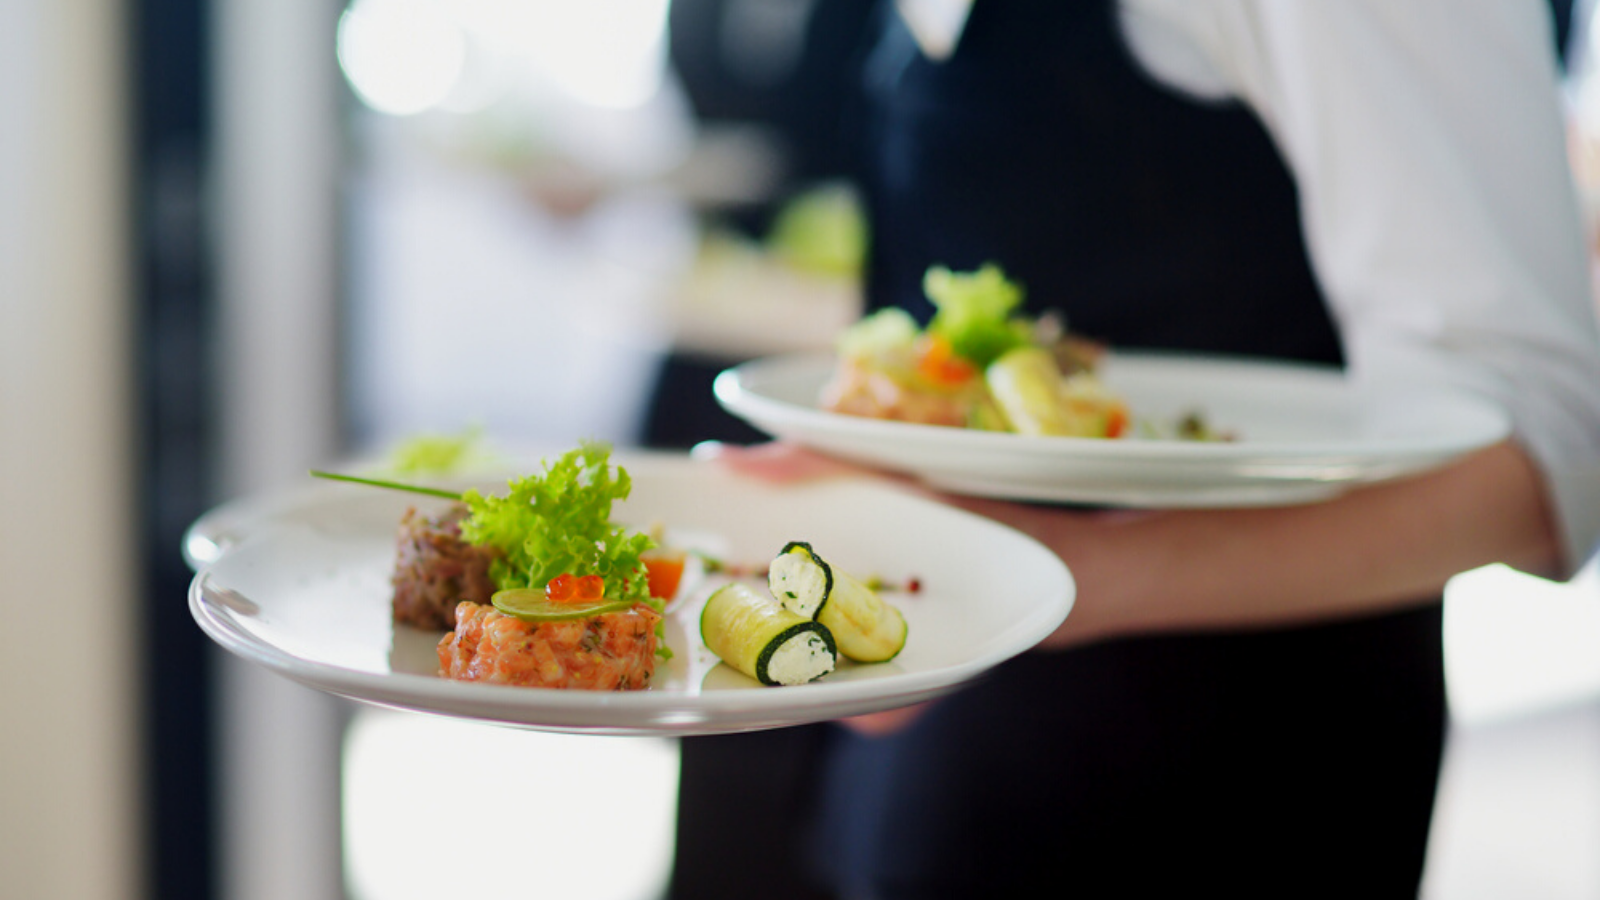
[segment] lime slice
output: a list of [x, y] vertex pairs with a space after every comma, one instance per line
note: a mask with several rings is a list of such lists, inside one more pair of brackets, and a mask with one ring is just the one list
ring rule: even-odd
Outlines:
[[491, 601], [494, 607], [502, 613], [532, 622], [566, 621], [587, 618], [601, 614], [626, 610], [632, 606], [631, 601], [602, 598], [592, 601], [550, 601], [543, 589], [525, 588], [516, 588], [495, 592]]

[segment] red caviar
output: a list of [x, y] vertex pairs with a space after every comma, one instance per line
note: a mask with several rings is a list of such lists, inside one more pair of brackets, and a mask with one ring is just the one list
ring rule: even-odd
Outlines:
[[577, 576], [569, 573], [557, 576], [546, 585], [546, 596], [550, 601], [571, 603], [595, 601], [604, 597], [605, 586], [603, 578], [598, 575]]

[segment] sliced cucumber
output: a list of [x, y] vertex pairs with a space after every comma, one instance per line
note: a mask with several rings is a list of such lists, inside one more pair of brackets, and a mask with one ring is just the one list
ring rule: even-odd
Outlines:
[[791, 542], [785, 546], [769, 567], [769, 589], [776, 600], [796, 615], [813, 619], [826, 626], [833, 635], [840, 653], [851, 660], [867, 663], [882, 662], [893, 658], [904, 648], [908, 632], [906, 621], [898, 609], [883, 601], [878, 593], [854, 577], [828, 564], [806, 542]]
[[706, 646], [725, 663], [765, 685], [796, 685], [815, 680], [833, 671], [838, 656], [834, 638], [827, 627], [792, 612], [740, 582], [733, 582], [719, 589], [708, 598], [700, 619], [701, 637]]
[[513, 588], [499, 591], [492, 595], [491, 603], [500, 612], [531, 622], [570, 621], [628, 609], [632, 606], [632, 601], [603, 598], [592, 601], [551, 601], [543, 589], [525, 588]]

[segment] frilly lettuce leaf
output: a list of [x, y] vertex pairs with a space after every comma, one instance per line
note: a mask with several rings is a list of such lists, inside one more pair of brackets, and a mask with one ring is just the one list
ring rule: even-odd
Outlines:
[[1023, 288], [1007, 278], [999, 266], [989, 263], [972, 272], [957, 273], [940, 266], [931, 267], [924, 276], [924, 291], [937, 310], [928, 327], [928, 332], [947, 339], [955, 353], [982, 368], [1007, 351], [1030, 343], [1031, 329], [1025, 319], [1013, 315], [1023, 300]]
[[505, 496], [486, 496], [473, 489], [461, 494], [471, 513], [462, 523], [462, 537], [471, 544], [495, 547], [504, 555], [492, 565], [491, 574], [499, 588], [542, 588], [559, 574], [599, 574], [604, 580], [606, 597], [643, 602], [659, 609], [663, 604], [650, 596], [640, 554], [656, 545], [650, 537], [611, 522], [612, 503], [628, 498], [632, 481], [624, 469], [609, 464], [610, 446], [591, 441], [546, 464], [542, 472], [511, 480]]

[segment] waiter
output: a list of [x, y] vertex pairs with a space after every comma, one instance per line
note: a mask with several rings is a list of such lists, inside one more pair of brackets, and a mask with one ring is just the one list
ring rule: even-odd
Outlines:
[[[1577, 211], [1566, 176], [1548, 13], [1540, 3], [1499, 0], [981, 0], [949, 17], [950, 3], [903, 1], [886, 10], [869, 64], [866, 193], [874, 236], [868, 302], [928, 314], [920, 282], [930, 264], [966, 270], [994, 261], [1027, 288], [1030, 312], [1060, 311], [1073, 329], [1112, 344], [1341, 364], [1361, 383], [1435, 380], [1501, 405], [1513, 421], [1514, 437], [1446, 470], [1309, 507], [1107, 516], [1091, 511], [960, 500], [1036, 536], [1068, 561], [1081, 589], [1073, 616], [1044, 646], [916, 714], [784, 737], [805, 764], [789, 811], [809, 829], [775, 836], [796, 867], [771, 873], [842, 897], [1153, 896], [1218, 887], [1233, 896], [1415, 896], [1422, 870], [1446, 720], [1438, 595], [1450, 574], [1495, 561], [1561, 574], [1592, 553], [1600, 524], [1600, 358]], [[696, 834], [683, 833], [682, 871], [702, 871]], [[686, 755], [684, 798], [692, 810], [699, 782]]]

